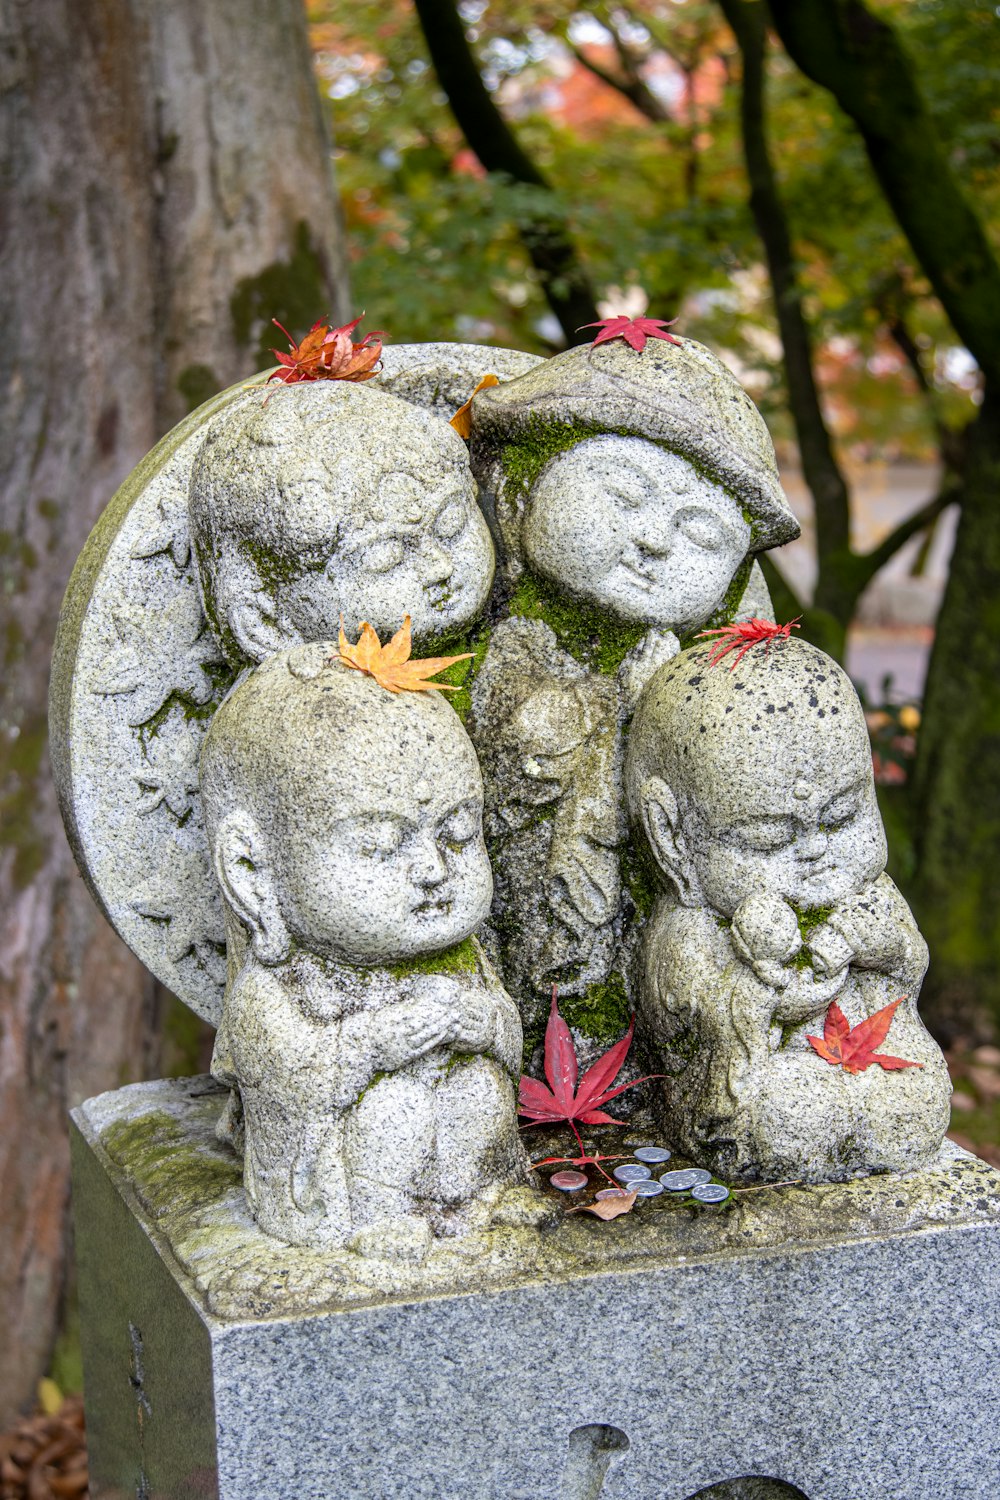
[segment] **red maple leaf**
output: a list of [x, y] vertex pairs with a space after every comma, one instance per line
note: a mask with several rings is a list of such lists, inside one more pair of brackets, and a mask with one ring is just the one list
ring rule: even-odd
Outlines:
[[581, 325], [581, 328], [597, 327], [602, 331], [593, 339], [593, 347], [617, 338], [623, 338], [634, 350], [641, 352], [645, 347], [648, 338], [658, 338], [679, 346], [682, 342], [666, 331], [677, 322], [676, 318], [668, 321], [646, 318], [629, 318], [624, 315], [615, 315], [587, 325]]
[[299, 345], [277, 319], [271, 319], [289, 341], [289, 352], [271, 349], [281, 368], [273, 372], [268, 381], [276, 380], [288, 384], [325, 379], [337, 379], [357, 382], [369, 380], [377, 373], [376, 367], [381, 357], [383, 333], [377, 332], [368, 333], [360, 343], [354, 343], [350, 335], [362, 320], [361, 315], [342, 327], [332, 328], [321, 321], [316, 322]]
[[766, 642], [769, 651], [770, 644], [778, 638], [789, 639], [791, 629], [800, 627], [797, 619], [781, 626], [756, 617], [749, 621], [700, 632], [699, 637], [718, 637], [709, 658], [709, 665], [715, 666], [730, 652], [739, 651], [730, 668], [731, 672], [747, 652], [760, 642]]
[[888, 1071], [924, 1066], [920, 1063], [877, 1053], [873, 1050], [886, 1040], [894, 1014], [906, 995], [888, 1005], [852, 1028], [837, 1003], [832, 1001], [825, 1019], [823, 1040], [809, 1035], [807, 1039], [819, 1056], [829, 1063], [842, 1067], [849, 1073], [857, 1074], [876, 1064]]
[[602, 1107], [618, 1095], [655, 1075], [610, 1088], [621, 1070], [629, 1050], [634, 1032], [634, 1016], [625, 1036], [597, 1060], [578, 1081], [579, 1064], [569, 1027], [558, 1012], [556, 987], [553, 986], [550, 1014], [546, 1031], [544, 1054], [545, 1073], [550, 1087], [533, 1078], [521, 1076], [519, 1093], [519, 1113], [529, 1118], [532, 1124], [568, 1123], [577, 1139], [583, 1158], [584, 1150], [576, 1122], [587, 1124], [624, 1124], [603, 1111]]

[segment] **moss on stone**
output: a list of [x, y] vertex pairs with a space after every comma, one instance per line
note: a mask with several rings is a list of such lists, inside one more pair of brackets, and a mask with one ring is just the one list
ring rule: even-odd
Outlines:
[[646, 920], [650, 916], [661, 891], [661, 883], [655, 861], [644, 837], [637, 834], [622, 846], [620, 857], [621, 876], [623, 885], [628, 892], [640, 917]]
[[391, 976], [398, 979], [422, 974], [477, 973], [479, 968], [479, 951], [474, 939], [470, 937], [444, 951], [419, 956], [389, 967], [387, 971]]
[[243, 1168], [235, 1156], [209, 1154], [192, 1145], [174, 1117], [165, 1111], [153, 1111], [135, 1119], [121, 1120], [107, 1127], [101, 1134], [101, 1142], [110, 1157], [141, 1190], [142, 1199], [155, 1214], [182, 1212], [201, 1209], [240, 1186]]
[[612, 971], [606, 980], [591, 985], [579, 996], [559, 996], [559, 1011], [568, 1024], [584, 1036], [597, 1042], [611, 1044], [619, 1040], [627, 1029], [631, 1013], [623, 977], [618, 971]]
[[810, 934], [818, 927], [828, 921], [833, 912], [834, 908], [831, 904], [816, 906], [798, 906], [791, 902], [797, 920], [800, 934], [804, 942], [808, 941]]
[[607, 611], [561, 595], [526, 571], [519, 581], [509, 601], [510, 615], [544, 621], [553, 631], [560, 646], [581, 663], [605, 675], [614, 675], [625, 657], [647, 634], [649, 625], [623, 622]]
[[229, 301], [234, 336], [239, 346], [250, 346], [256, 336], [256, 363], [261, 367], [275, 364], [270, 349], [282, 340], [271, 320], [276, 318], [287, 327], [293, 336], [301, 338], [317, 319], [322, 317], [329, 301], [329, 292], [321, 250], [314, 245], [308, 223], [301, 219], [296, 226], [291, 253], [287, 260], [273, 262], [254, 276], [245, 278], [238, 283]]

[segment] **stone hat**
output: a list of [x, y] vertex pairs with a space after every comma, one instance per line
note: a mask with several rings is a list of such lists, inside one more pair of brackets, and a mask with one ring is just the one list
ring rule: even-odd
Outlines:
[[622, 340], [570, 349], [544, 362], [519, 377], [479, 392], [473, 400], [470, 457], [475, 477], [489, 489], [506, 446], [528, 438], [541, 427], [580, 425], [585, 436], [614, 432], [658, 442], [687, 459], [723, 485], [748, 509], [753, 526], [753, 551], [764, 550], [798, 537], [800, 529], [781, 487], [771, 438], [760, 412], [732, 374], [704, 345], [686, 338], [677, 345], [650, 338], [642, 352], [635, 351]]

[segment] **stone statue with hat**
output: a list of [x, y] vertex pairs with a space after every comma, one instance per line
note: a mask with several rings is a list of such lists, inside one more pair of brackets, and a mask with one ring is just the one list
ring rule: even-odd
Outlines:
[[726, 367], [704, 345], [660, 332], [632, 343], [614, 337], [564, 352], [511, 381], [478, 392], [471, 404], [470, 458], [498, 550], [503, 606], [473, 688], [471, 726], [487, 784], [487, 828], [496, 881], [491, 937], [508, 986], [520, 1001], [528, 1041], [539, 1035], [553, 983], [582, 1043], [618, 1035], [630, 1008], [629, 955], [638, 907], [628, 864], [621, 784], [622, 734], [646, 681], [702, 628], [760, 616], [774, 618], [755, 554], [795, 537], [799, 529], [781, 488], [771, 438], [755, 405]]

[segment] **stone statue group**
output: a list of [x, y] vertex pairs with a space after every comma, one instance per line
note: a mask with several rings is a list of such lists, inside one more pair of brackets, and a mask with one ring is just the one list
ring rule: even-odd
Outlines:
[[[264, 1230], [291, 1243], [421, 1257], [435, 1238], [488, 1227], [499, 1205], [531, 1183], [517, 1131], [517, 1077], [539, 1067], [541, 1034], [553, 984], [586, 1061], [622, 1034], [633, 1009], [667, 1138], [688, 1157], [731, 1181], [828, 1180], [925, 1165], [938, 1149], [950, 1116], [948, 1071], [915, 1008], [928, 951], [888, 874], [864, 712], [844, 670], [810, 644], [785, 636], [720, 661], [703, 631], [773, 617], [756, 555], [797, 535], [762, 418], [730, 372], [704, 347], [688, 339], [574, 349], [542, 362], [521, 356], [472, 399], [468, 442], [447, 421], [447, 345], [359, 384], [331, 380], [243, 391], [184, 431], [167, 454], [132, 488], [71, 591], [54, 684], [56, 760], [69, 830], [90, 885], [125, 938], [184, 996], [209, 993], [212, 952], [226, 971], [213, 1071], [234, 1089], [226, 1129], [244, 1155], [247, 1201]], [[343, 658], [367, 621], [387, 644], [409, 616], [415, 658], [445, 652], [463, 660], [445, 691], [390, 690]], [[889, 1041], [906, 1066], [837, 1067], [812, 1046], [834, 1001], [853, 1028], [897, 1000]], [[138, 887], [125, 851], [137, 848], [173, 882], [169, 901]], [[136, 630], [150, 643], [147, 673], [115, 667], [115, 653], [137, 653]], [[190, 917], [221, 899], [223, 931]], [[169, 650], [153, 634], [149, 615], [172, 621]]]

